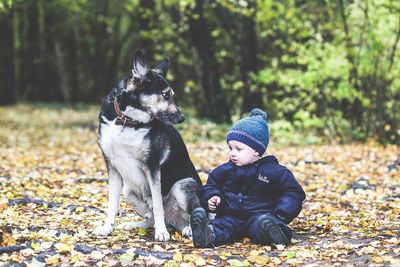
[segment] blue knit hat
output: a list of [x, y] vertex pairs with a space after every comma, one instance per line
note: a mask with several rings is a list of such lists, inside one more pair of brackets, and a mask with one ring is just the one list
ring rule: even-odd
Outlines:
[[267, 113], [260, 109], [256, 108], [250, 112], [248, 117], [243, 118], [234, 124], [231, 128], [227, 135], [227, 142], [231, 140], [235, 140], [243, 143], [247, 145], [252, 148], [262, 156], [265, 152], [269, 142], [269, 130], [267, 122]]

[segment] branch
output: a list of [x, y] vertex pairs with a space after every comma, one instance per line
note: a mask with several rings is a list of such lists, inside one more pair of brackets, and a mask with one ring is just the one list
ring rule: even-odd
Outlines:
[[97, 178], [93, 177], [95, 178], [80, 178], [76, 180], [76, 183], [85, 183], [102, 182], [108, 182], [108, 179], [106, 178]]
[[[19, 205], [23, 204], [24, 205], [31, 203], [42, 206], [46, 206], [49, 208], [57, 207], [61, 207], [61, 203], [59, 203], [51, 202], [39, 199], [35, 199], [27, 197], [28, 198], [21, 198], [10, 200], [8, 203], [9, 206]], [[73, 212], [74, 211], [79, 207], [83, 207], [83, 211], [90, 210], [102, 213], [103, 211], [95, 207], [91, 206], [81, 206], [72, 204], [65, 207], [68, 209]]]
[[17, 198], [19, 199], [14, 199], [9, 201], [8, 204], [10, 206], [25, 204], [24, 205], [31, 203], [42, 206], [45, 205], [50, 208], [56, 207], [60, 207], [62, 205], [59, 203], [51, 202], [39, 199], [25, 198]]
[[5, 253], [10, 254], [14, 252], [19, 252], [17, 251], [23, 250], [27, 248], [29, 248], [25, 245], [14, 245], [10, 246], [6, 246], [0, 247], [0, 254], [1, 254]]
[[349, 37], [349, 28], [347, 22], [347, 18], [345, 14], [343, 0], [338, 0], [339, 3], [340, 13], [342, 20], [344, 28], [346, 38], [346, 42], [348, 45], [350, 40]]

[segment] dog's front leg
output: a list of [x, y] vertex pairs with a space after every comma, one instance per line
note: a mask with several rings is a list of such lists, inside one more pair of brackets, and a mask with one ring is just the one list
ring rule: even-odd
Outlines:
[[157, 171], [149, 172], [147, 176], [149, 184], [152, 197], [153, 207], [154, 222], [155, 232], [155, 239], [159, 241], [169, 241], [170, 237], [165, 224], [164, 213], [161, 190], [161, 181], [160, 172], [158, 169]]
[[114, 169], [110, 168], [109, 173], [109, 182], [108, 186], [109, 188], [108, 197], [108, 201], [107, 216], [103, 225], [96, 228], [93, 233], [97, 235], [109, 235], [112, 231], [115, 218], [118, 212], [119, 208], [120, 193], [122, 188], [122, 179], [119, 173]]

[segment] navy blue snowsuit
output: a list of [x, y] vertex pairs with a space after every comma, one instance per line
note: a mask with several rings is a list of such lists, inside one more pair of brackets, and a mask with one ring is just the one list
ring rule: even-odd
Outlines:
[[[292, 234], [290, 228], [286, 224], [290, 223], [300, 212], [302, 207], [302, 203], [305, 198], [305, 193], [291, 172], [285, 167], [279, 164], [275, 156], [266, 156], [251, 164], [244, 166], [236, 166], [230, 161], [219, 166], [210, 173], [201, 198], [201, 203], [204, 208], [210, 212], [216, 212], [216, 218], [209, 223], [213, 226], [215, 238], [213, 245], [217, 246], [223, 244], [229, 243], [247, 236], [255, 243], [263, 244], [256, 221], [259, 216], [267, 213], [272, 214], [278, 224], [290, 241]], [[215, 211], [209, 211], [207, 201], [214, 196], [220, 196], [221, 202]]]

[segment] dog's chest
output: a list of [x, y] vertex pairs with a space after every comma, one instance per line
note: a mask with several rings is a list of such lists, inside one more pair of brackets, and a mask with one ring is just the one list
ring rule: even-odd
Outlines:
[[124, 127], [111, 124], [101, 124], [101, 134], [99, 138], [99, 143], [101, 147], [103, 152], [111, 163], [114, 163], [118, 161], [137, 160], [142, 160], [146, 158], [149, 150], [150, 141], [146, 138], [150, 129], [145, 128], [141, 128], [137, 129]]

